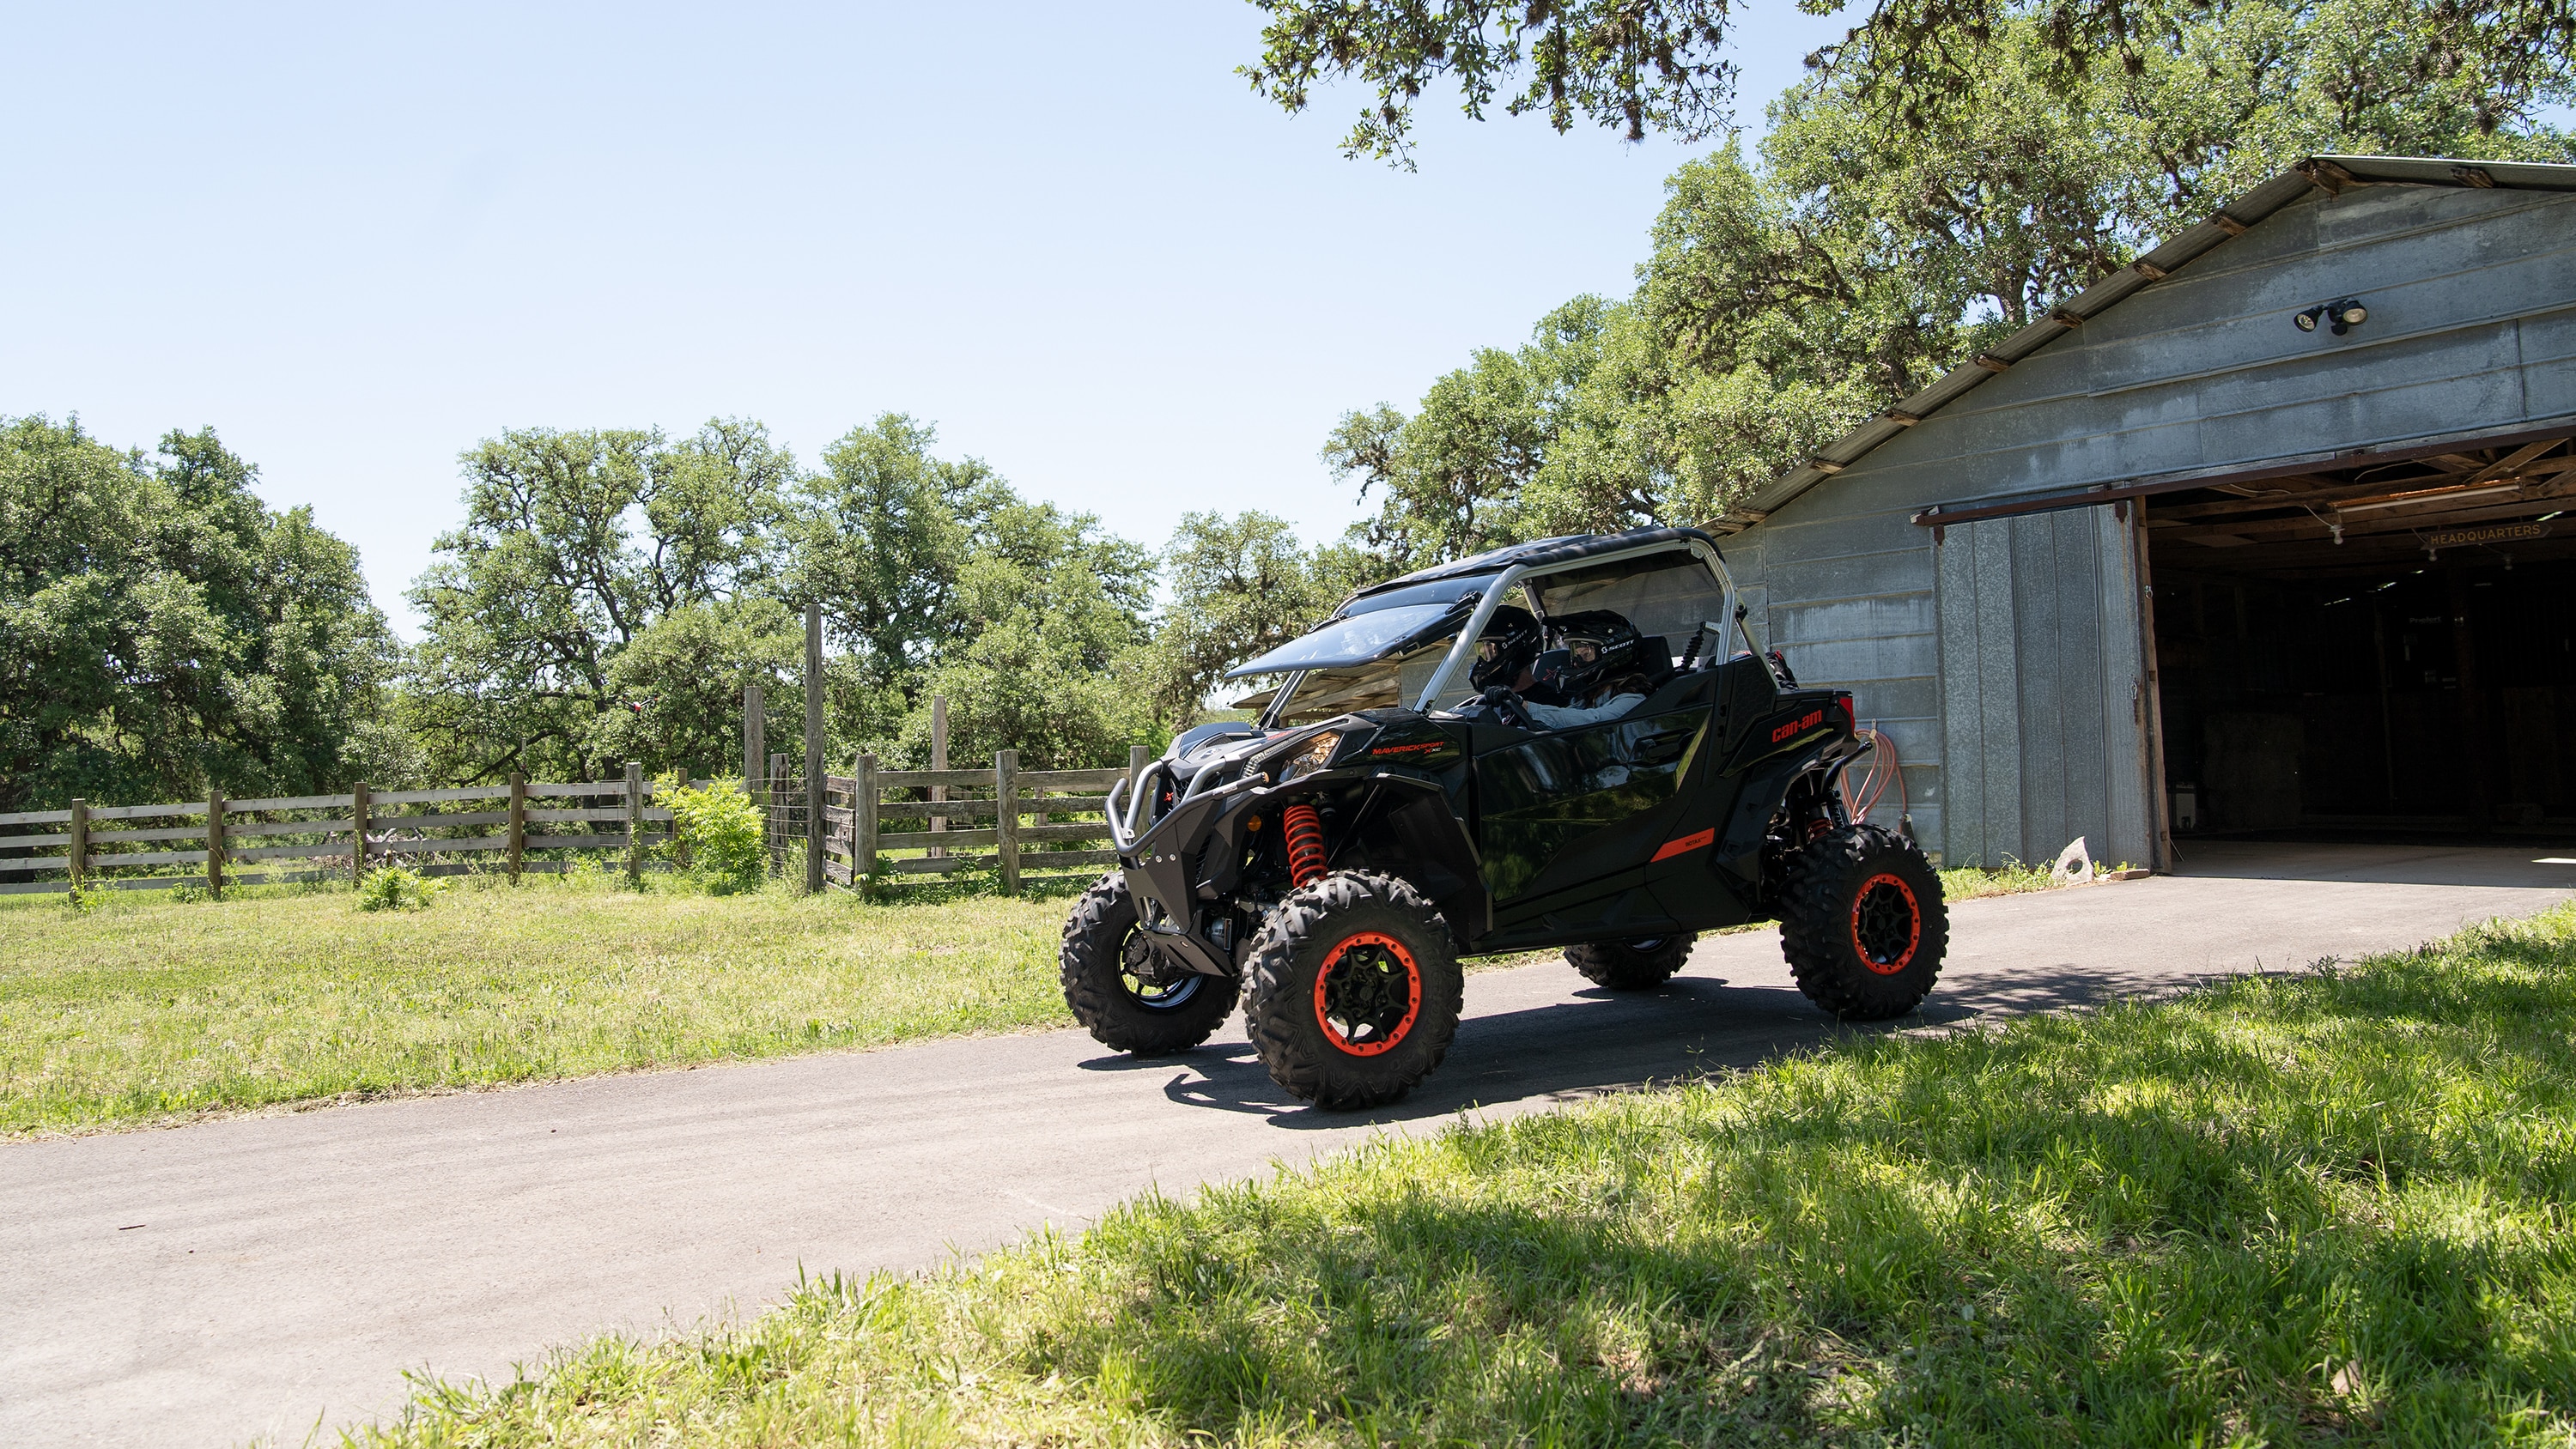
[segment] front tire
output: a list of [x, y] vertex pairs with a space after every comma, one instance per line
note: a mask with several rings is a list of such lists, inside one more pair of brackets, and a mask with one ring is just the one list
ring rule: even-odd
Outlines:
[[1935, 985], [1946, 946], [1946, 911], [1940, 881], [1919, 848], [1899, 834], [1876, 826], [1854, 825], [1828, 831], [1797, 851], [1787, 865], [1781, 934], [1783, 953], [1803, 994], [1824, 1010], [1843, 1020], [1885, 1020], [1912, 1012]]
[[1332, 1108], [1366, 1108], [1398, 1100], [1439, 1064], [1453, 1038], [1463, 1003], [1463, 975], [1446, 921], [1425, 897], [1401, 879], [1376, 873], [1334, 872], [1291, 893], [1270, 912], [1247, 971], [1246, 1023], [1253, 1043], [1274, 1081], [1293, 1096]]
[[1066, 924], [1060, 952], [1060, 974], [1065, 998], [1075, 1017], [1103, 1045], [1140, 1056], [1184, 1051], [1205, 1041], [1232, 1011], [1238, 996], [1238, 983], [1230, 978], [1204, 975], [1161, 956], [1141, 927], [1136, 906], [1121, 875], [1112, 872], [1082, 895]]
[[1622, 991], [1646, 990], [1663, 984], [1686, 963], [1696, 939], [1695, 933], [1682, 932], [1621, 942], [1586, 943], [1565, 948], [1564, 956], [1585, 978], [1606, 989]]

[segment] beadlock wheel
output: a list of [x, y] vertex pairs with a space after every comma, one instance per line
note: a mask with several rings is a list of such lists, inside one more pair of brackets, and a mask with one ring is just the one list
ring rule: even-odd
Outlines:
[[1380, 932], [1365, 931], [1352, 934], [1332, 949], [1315, 977], [1314, 1003], [1317, 1020], [1328, 1043], [1343, 1053], [1363, 1057], [1380, 1055], [1402, 1044], [1420, 1014], [1423, 981], [1413, 956], [1400, 940]]
[[1803, 994], [1824, 1010], [1845, 1020], [1883, 1020], [1914, 1011], [1935, 984], [1946, 948], [1946, 909], [1938, 876], [1913, 842], [1879, 826], [1856, 825], [1831, 829], [1790, 854], [1783, 870], [1781, 949]]
[[1454, 1034], [1463, 1000], [1463, 978], [1447, 923], [1427, 899], [1400, 877], [1341, 870], [1293, 891], [1271, 910], [1249, 956], [1245, 987], [1245, 1018], [1250, 1037], [1274, 1081], [1293, 1096], [1336, 1109], [1375, 1106], [1401, 1098], [1440, 1062]]
[[1894, 873], [1881, 872], [1864, 882], [1852, 908], [1852, 933], [1854, 949], [1865, 968], [1879, 975], [1898, 975], [1910, 964], [1921, 942], [1922, 912], [1911, 886]]

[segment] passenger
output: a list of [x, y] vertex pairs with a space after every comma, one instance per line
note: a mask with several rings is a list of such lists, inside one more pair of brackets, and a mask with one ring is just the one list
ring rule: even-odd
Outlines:
[[[1541, 729], [1556, 730], [1617, 719], [1641, 704], [1650, 688], [1649, 667], [1669, 664], [1669, 660], [1648, 658], [1649, 644], [1622, 615], [1609, 611], [1588, 611], [1552, 621], [1558, 647], [1537, 655], [1517, 692], [1524, 696], [1520, 709]], [[1562, 703], [1541, 702], [1549, 695]]]

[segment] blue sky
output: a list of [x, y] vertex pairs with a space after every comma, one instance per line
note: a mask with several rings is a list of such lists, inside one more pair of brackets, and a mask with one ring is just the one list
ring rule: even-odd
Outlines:
[[[361, 548], [378, 600], [409, 633], [402, 593], [458, 513], [458, 451], [508, 426], [657, 426], [683, 433], [714, 414], [761, 418], [807, 462], [848, 427], [896, 410], [936, 423], [945, 453], [983, 456], [1028, 494], [1099, 514], [1112, 529], [1157, 544], [1187, 508], [1267, 508], [1323, 540], [1357, 516], [1354, 494], [1315, 460], [1340, 413], [1385, 399], [1404, 406], [1476, 345], [1518, 343], [1541, 312], [1582, 290], [1624, 293], [1679, 147], [1502, 118], [1472, 125], [1439, 97], [1425, 114], [1416, 174], [1340, 157], [1336, 143], [1364, 95], [1342, 87], [1294, 119], [1255, 98], [1232, 70], [1257, 55], [1258, 11], [1229, 0], [1127, 7], [445, 6], [20, 7], [0, 119], [21, 161], [0, 244], [12, 296], [0, 342], [0, 414], [70, 414], [120, 446], [208, 424], [259, 467], [272, 506], [304, 505]], [[1802, 54], [1841, 29], [1777, 1], [1742, 14], [1743, 120], [1798, 75]]]

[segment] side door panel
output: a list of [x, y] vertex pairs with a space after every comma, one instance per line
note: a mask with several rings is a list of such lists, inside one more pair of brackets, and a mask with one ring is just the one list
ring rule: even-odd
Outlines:
[[1499, 932], [1527, 926], [1555, 933], [1636, 925], [1642, 930], [1671, 923], [1653, 894], [1644, 890], [1645, 868], [1682, 808], [1682, 774], [1707, 752], [1711, 692], [1702, 686], [1663, 691], [1623, 719], [1528, 738], [1481, 756], [1476, 765], [1480, 847]]

